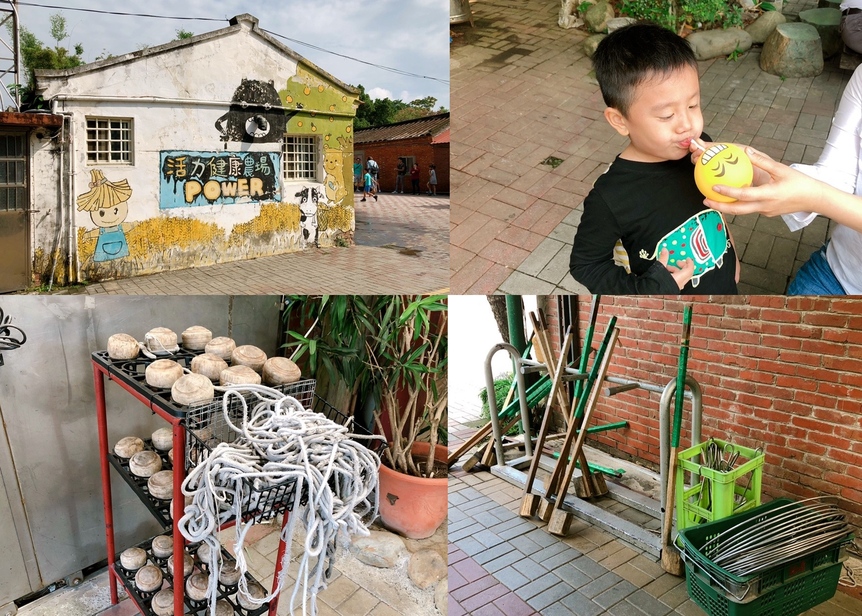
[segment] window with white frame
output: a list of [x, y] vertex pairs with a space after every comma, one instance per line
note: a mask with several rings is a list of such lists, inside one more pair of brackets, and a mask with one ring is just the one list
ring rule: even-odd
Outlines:
[[318, 138], [314, 136], [293, 136], [287, 135], [285, 139], [283, 150], [283, 173], [285, 180], [306, 180], [317, 181], [319, 164], [319, 145]]
[[87, 159], [89, 164], [102, 164], [106, 163], [123, 164], [128, 164], [132, 162], [132, 121], [128, 119], [102, 118], [87, 118]]

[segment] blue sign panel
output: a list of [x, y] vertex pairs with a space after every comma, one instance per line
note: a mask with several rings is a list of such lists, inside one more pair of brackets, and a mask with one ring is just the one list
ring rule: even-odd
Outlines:
[[281, 154], [274, 152], [216, 152], [162, 151], [160, 159], [160, 209], [218, 204], [226, 204], [281, 200]]

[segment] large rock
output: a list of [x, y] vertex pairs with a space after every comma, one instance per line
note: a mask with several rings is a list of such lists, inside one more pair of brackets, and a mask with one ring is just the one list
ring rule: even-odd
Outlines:
[[447, 562], [438, 552], [430, 549], [424, 549], [416, 552], [412, 555], [408, 564], [408, 575], [414, 585], [423, 590], [432, 586], [447, 575]]
[[585, 54], [588, 58], [592, 58], [599, 44], [607, 35], [605, 34], [595, 34], [588, 37], [584, 40], [582, 44], [582, 48]]
[[767, 11], [744, 29], [751, 37], [753, 44], [763, 44], [777, 26], [787, 21], [786, 17], [781, 13], [776, 11]]
[[752, 44], [752, 38], [748, 33], [740, 29], [734, 28], [725, 30], [714, 30], [695, 32], [689, 35], [687, 39], [695, 54], [697, 60], [705, 60], [718, 57], [725, 57], [737, 50], [744, 52], [749, 50]]
[[603, 32], [607, 29], [607, 21], [614, 18], [614, 8], [605, 0], [601, 0], [585, 11], [584, 20], [590, 31], [598, 33]]
[[579, 17], [578, 12], [579, 5], [581, 4], [580, 0], [560, 0], [561, 5], [558, 17], [558, 25], [563, 28], [569, 29], [578, 27], [584, 23], [582, 18]]
[[352, 549], [356, 555], [357, 559], [366, 564], [382, 568], [391, 568], [397, 565], [406, 552], [406, 547], [402, 538], [393, 533], [377, 531], [371, 531], [369, 537], [353, 537], [352, 542]]
[[815, 27], [820, 35], [822, 47], [822, 51], [825, 58], [831, 57], [843, 49], [843, 42], [839, 30], [839, 26], [841, 19], [841, 11], [835, 8], [817, 8], [801, 11], [798, 15], [800, 22], [809, 24]]
[[630, 17], [616, 17], [607, 21], [607, 30], [609, 34], [621, 28], [626, 26], [637, 22], [638, 20], [634, 18]]
[[820, 36], [816, 29], [812, 25], [801, 23], [787, 23], [778, 25], [764, 44], [760, 59], [760, 66], [763, 71], [783, 77], [809, 77], [819, 75], [823, 69], [823, 57]]

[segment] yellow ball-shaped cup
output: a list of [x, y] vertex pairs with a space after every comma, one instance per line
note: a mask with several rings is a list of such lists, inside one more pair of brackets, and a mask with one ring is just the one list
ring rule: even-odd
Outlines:
[[718, 143], [707, 149], [696, 162], [694, 176], [697, 187], [704, 196], [715, 201], [729, 203], [737, 200], [715, 192], [711, 189], [715, 184], [720, 184], [733, 187], [746, 187], [751, 185], [753, 178], [753, 167], [749, 157], [740, 147], [732, 144]]

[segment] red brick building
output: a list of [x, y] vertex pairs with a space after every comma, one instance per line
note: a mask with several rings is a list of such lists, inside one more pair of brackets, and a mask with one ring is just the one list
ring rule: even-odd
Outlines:
[[[435, 164], [438, 183], [437, 193], [449, 194], [449, 127], [450, 123], [449, 112], [383, 126], [357, 130], [354, 135], [354, 156], [359, 157], [364, 167], [366, 159], [370, 156], [380, 165], [380, 191], [391, 192], [395, 189], [397, 158], [405, 158], [409, 170], [415, 161], [420, 166], [420, 190], [424, 195], [429, 177], [429, 164]], [[405, 193], [410, 193], [411, 189], [409, 173], [405, 178]]]

